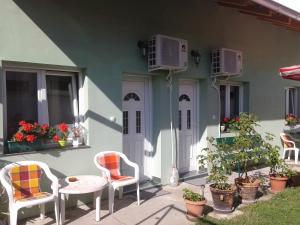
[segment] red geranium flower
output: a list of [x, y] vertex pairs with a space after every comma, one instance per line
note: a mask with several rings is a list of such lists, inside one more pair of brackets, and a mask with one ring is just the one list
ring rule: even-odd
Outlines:
[[228, 122], [231, 120], [227, 117], [226, 116], [223, 120], [223, 122], [227, 123]]
[[236, 122], [240, 122], [240, 118], [238, 117], [236, 117], [235, 120]]
[[26, 123], [22, 125], [23, 129], [25, 132], [29, 132], [33, 129], [33, 125], [29, 123]]
[[66, 123], [63, 123], [59, 124], [59, 129], [62, 133], [66, 133], [68, 130], [68, 125]]
[[46, 130], [45, 131], [49, 129], [49, 125], [48, 124], [44, 124], [41, 126], [42, 130]]
[[60, 139], [58, 135], [54, 135], [56, 136], [53, 136], [53, 140], [56, 142], [58, 142]]
[[26, 141], [30, 143], [33, 143], [36, 139], [37, 137], [34, 135], [27, 135], [26, 137]]
[[19, 122], [19, 125], [22, 126], [27, 123], [23, 120]]
[[18, 142], [22, 142], [24, 139], [24, 135], [21, 133], [19, 132], [15, 134], [15, 140]]

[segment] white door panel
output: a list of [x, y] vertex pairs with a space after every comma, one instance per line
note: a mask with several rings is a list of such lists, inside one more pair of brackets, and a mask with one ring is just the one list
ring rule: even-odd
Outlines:
[[[138, 164], [139, 165], [140, 177], [142, 180], [144, 177], [144, 157], [145, 151], [144, 147], [145, 133], [145, 86], [145, 82], [141, 81], [123, 81], [123, 105], [122, 103], [123, 111], [123, 146], [124, 152], [130, 160]], [[122, 172], [132, 176], [133, 170], [123, 165]]]
[[196, 169], [194, 167], [195, 163], [194, 162], [196, 159], [194, 154], [196, 142], [196, 127], [197, 129], [196, 118], [197, 110], [195, 105], [196, 97], [196, 83], [180, 83], [179, 90], [179, 116], [178, 120], [179, 126], [179, 172], [185, 172]]

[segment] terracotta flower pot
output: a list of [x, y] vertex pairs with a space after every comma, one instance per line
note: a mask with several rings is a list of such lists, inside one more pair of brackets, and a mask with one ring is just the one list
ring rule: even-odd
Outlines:
[[271, 192], [276, 193], [278, 193], [284, 191], [285, 188], [287, 183], [288, 177], [282, 177], [270, 176]]
[[185, 199], [186, 206], [187, 210], [187, 215], [190, 216], [194, 217], [199, 218], [203, 217], [203, 213], [205, 204], [206, 204], [206, 200], [200, 201], [195, 201], [197, 202], [188, 200]]
[[245, 183], [243, 178], [236, 178], [235, 181], [236, 184], [238, 189], [239, 195], [242, 199], [242, 203], [252, 203], [256, 202], [257, 198], [258, 189], [260, 185], [260, 181], [258, 180], [252, 183], [246, 182]]
[[234, 196], [236, 192], [236, 187], [233, 185], [231, 188], [231, 190], [220, 190], [213, 187], [213, 183], [211, 186], [210, 184], [210, 190], [212, 195], [213, 201], [213, 207], [215, 212], [218, 213], [226, 214], [227, 213], [231, 213], [234, 209], [233, 205], [234, 201]]

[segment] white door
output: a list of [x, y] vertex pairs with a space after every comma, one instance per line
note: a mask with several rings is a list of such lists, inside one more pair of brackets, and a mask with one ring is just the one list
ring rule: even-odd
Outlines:
[[196, 158], [195, 154], [196, 134], [196, 130], [197, 126], [196, 121], [196, 87], [197, 87], [195, 82], [181, 81], [179, 85], [179, 99], [178, 97], [179, 105], [178, 119], [179, 137], [179, 169], [180, 173], [195, 170]]
[[[123, 151], [126, 156], [132, 161], [139, 165], [140, 177], [142, 179], [144, 179], [144, 157], [145, 147], [144, 148], [145, 133], [145, 82], [141, 81], [123, 81], [123, 97], [122, 95], [123, 103]], [[134, 175], [131, 167], [125, 166], [123, 163], [122, 169], [124, 174], [129, 175]]]

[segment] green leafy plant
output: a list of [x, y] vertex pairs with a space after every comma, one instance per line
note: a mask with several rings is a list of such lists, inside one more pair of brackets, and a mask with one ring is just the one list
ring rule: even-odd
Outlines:
[[256, 128], [259, 126], [257, 117], [251, 114], [241, 113], [239, 119], [230, 124], [232, 128], [235, 132], [235, 136], [234, 141], [232, 145], [232, 148], [234, 152], [234, 159], [235, 163], [240, 165], [241, 171], [240, 177], [243, 178], [243, 182], [250, 183], [255, 182], [257, 179], [254, 177], [249, 177], [248, 174], [249, 170], [252, 169], [253, 165], [257, 165], [265, 158], [266, 152], [264, 147], [263, 147], [266, 143], [265, 139], [257, 132]]
[[228, 177], [232, 171], [234, 161], [233, 161], [231, 145], [224, 142], [218, 142], [213, 138], [208, 138], [209, 143], [211, 144], [211, 148], [206, 148], [202, 149], [207, 153], [198, 156], [199, 161], [198, 161], [200, 166], [203, 167], [208, 164], [210, 171], [208, 179], [209, 181], [213, 182], [212, 187], [222, 190], [231, 190], [232, 185], [228, 183]]
[[8, 198], [4, 189], [1, 184], [0, 186], [0, 222], [7, 219], [8, 213]]
[[[280, 158], [280, 153], [279, 155], [280, 148], [277, 146], [272, 146], [271, 144], [267, 143], [263, 146], [266, 148], [267, 152], [268, 164], [270, 167], [270, 176], [281, 177], [287, 177], [289, 178], [297, 174], [296, 173], [296, 172], [291, 169], [290, 168], [285, 162], [284, 160]], [[273, 136], [270, 135], [270, 134], [266, 137], [270, 140], [273, 140]]]
[[206, 200], [205, 199], [205, 197], [204, 196], [189, 189], [188, 188], [184, 188], [183, 191], [183, 198], [187, 200], [195, 202], [200, 201]]

